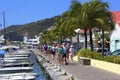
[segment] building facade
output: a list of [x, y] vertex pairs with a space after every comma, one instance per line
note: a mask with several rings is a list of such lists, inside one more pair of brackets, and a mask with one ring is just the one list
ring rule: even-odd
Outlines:
[[113, 20], [115, 24], [115, 29], [112, 31], [110, 39], [110, 51], [112, 52], [118, 49], [120, 49], [120, 12], [111, 12], [112, 14]]
[[26, 36], [24, 36], [23, 41], [24, 44], [27, 44], [36, 45], [40, 43], [39, 41], [39, 37], [36, 36], [34, 39], [31, 39]]

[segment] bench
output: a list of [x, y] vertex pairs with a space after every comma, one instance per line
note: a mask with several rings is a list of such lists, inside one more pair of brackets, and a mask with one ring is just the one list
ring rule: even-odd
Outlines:
[[82, 57], [79, 58], [79, 63], [85, 65], [90, 65], [91, 61], [90, 62], [90, 58]]

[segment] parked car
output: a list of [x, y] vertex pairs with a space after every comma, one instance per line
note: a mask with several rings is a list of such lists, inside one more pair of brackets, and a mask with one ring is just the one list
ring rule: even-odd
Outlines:
[[120, 49], [118, 49], [114, 51], [110, 54], [115, 55], [119, 55], [120, 57]]
[[[104, 48], [104, 52], [103, 56], [107, 56], [112, 54], [111, 53], [108, 48]], [[94, 48], [94, 51], [100, 52], [102, 55], [102, 48]]]

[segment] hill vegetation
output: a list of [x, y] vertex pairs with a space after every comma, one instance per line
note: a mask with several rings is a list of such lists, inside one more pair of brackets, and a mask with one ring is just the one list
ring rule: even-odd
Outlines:
[[[5, 37], [11, 41], [22, 41], [24, 36], [24, 35], [28, 35], [30, 38], [34, 38], [34, 36], [38, 34], [51, 27], [52, 26], [53, 26], [55, 18], [56, 17], [59, 17], [57, 16], [50, 18], [48, 18], [43, 20], [35, 21], [37, 22], [32, 22], [27, 24], [21, 25], [14, 25], [10, 26], [5, 29]], [[4, 34], [4, 30], [3, 31], [2, 29], [1, 34]]]

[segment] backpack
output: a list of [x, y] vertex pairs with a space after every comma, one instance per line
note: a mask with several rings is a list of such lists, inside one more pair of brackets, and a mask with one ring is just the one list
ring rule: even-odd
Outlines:
[[45, 50], [47, 50], [47, 46], [45, 44], [44, 49]]
[[58, 48], [58, 53], [62, 53], [63, 51], [63, 49], [62, 48]]

